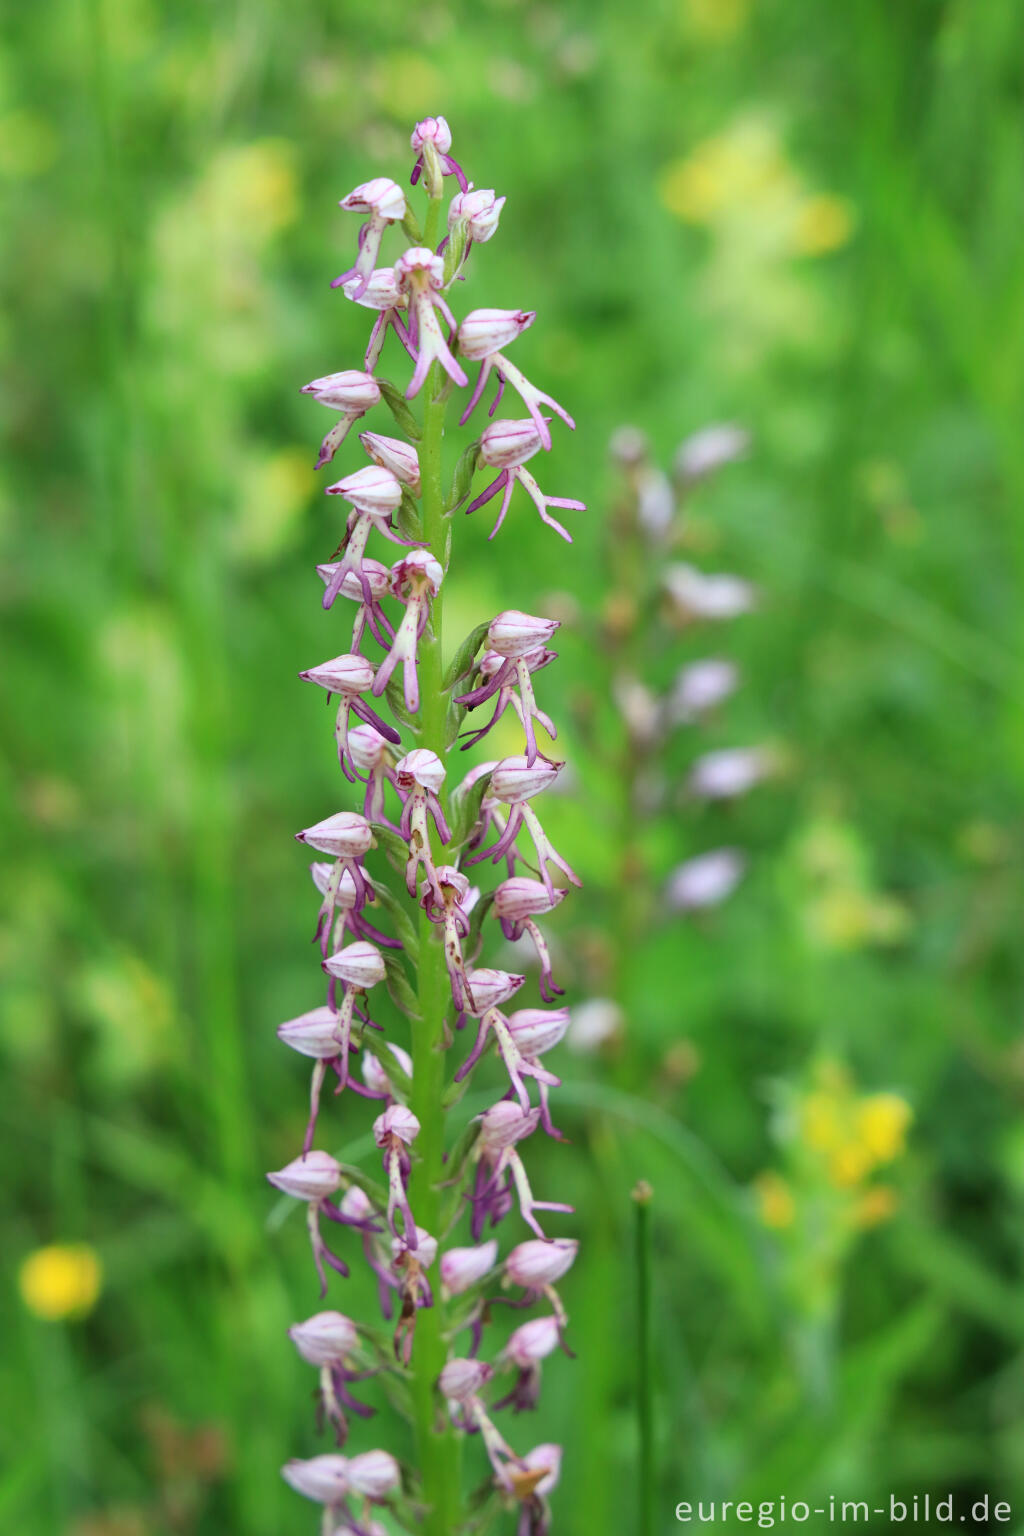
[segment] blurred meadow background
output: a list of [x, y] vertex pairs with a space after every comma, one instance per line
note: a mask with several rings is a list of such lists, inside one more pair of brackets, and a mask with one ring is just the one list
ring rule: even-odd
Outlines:
[[[369, 175], [407, 176], [411, 122], [443, 111], [470, 177], [509, 196], [498, 237], [475, 254], [467, 300], [540, 312], [516, 360], [577, 417], [546, 465], [545, 488], [588, 501], [571, 555], [518, 503], [495, 546], [483, 516], [458, 525], [451, 635], [502, 607], [559, 607], [561, 664], [538, 684], [576, 775], [575, 793], [551, 803], [551, 831], [588, 886], [553, 922], [572, 1005], [617, 995], [629, 1023], [595, 1048], [561, 1049], [561, 1123], [574, 1145], [535, 1150], [536, 1183], [576, 1202], [584, 1251], [565, 1287], [577, 1360], [550, 1363], [534, 1438], [566, 1444], [555, 1526], [565, 1536], [614, 1536], [635, 1527], [633, 1184], [652, 1182], [660, 1532], [680, 1499], [991, 1493], [1024, 1509], [1024, 1036], [1022, 1032], [1024, 296], [1020, 7], [1012, 0], [646, 0], [331, 3], [327, 0], [53, 0], [9, 7], [0, 56], [3, 415], [0, 522], [3, 897], [0, 934], [4, 1234], [0, 1259], [0, 1526], [27, 1536], [260, 1536], [313, 1529], [317, 1516], [279, 1481], [282, 1459], [313, 1453], [309, 1375], [283, 1334], [313, 1303], [301, 1222], [279, 1222], [262, 1172], [287, 1160], [304, 1119], [305, 1069], [275, 1041], [274, 1026], [318, 1000], [311, 886], [293, 831], [347, 804], [322, 706], [295, 674], [333, 652], [313, 567], [337, 542], [311, 464], [328, 418], [298, 395], [307, 378], [360, 364], [366, 320], [327, 285], [348, 262], [355, 226], [336, 201]], [[662, 466], [694, 430], [725, 419], [750, 430], [752, 451], [689, 499], [677, 559], [754, 583], [757, 609], [713, 636], [656, 623], [644, 675], [657, 686], [709, 650], [739, 664], [743, 685], [715, 719], [672, 736], [670, 790], [702, 751], [755, 743], [771, 749], [773, 776], [728, 805], [670, 793], [671, 813], [639, 833], [640, 867], [654, 895], [681, 860], [723, 844], [745, 850], [747, 875], [721, 908], [633, 925], [623, 890], [622, 725], [608, 696], [608, 517], [622, 486], [607, 447], [621, 425], [643, 427]], [[337, 1119], [330, 1133], [355, 1157], [373, 1152]]]

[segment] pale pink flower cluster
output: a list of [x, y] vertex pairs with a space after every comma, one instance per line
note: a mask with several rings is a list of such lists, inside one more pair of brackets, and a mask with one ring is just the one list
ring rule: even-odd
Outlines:
[[[381, 1370], [394, 1370], [389, 1395], [400, 1401], [418, 1367], [416, 1322], [427, 1308], [441, 1308], [452, 1357], [431, 1389], [457, 1433], [478, 1435], [491, 1464], [492, 1500], [518, 1510], [520, 1536], [544, 1536], [550, 1525], [548, 1495], [559, 1478], [561, 1448], [548, 1443], [517, 1453], [498, 1426], [497, 1415], [535, 1405], [545, 1360], [564, 1345], [568, 1317], [557, 1286], [576, 1260], [577, 1242], [545, 1232], [546, 1214], [572, 1208], [534, 1196], [523, 1146], [539, 1130], [557, 1139], [549, 1096], [560, 1080], [546, 1063], [570, 1025], [567, 1007], [516, 1006], [527, 978], [480, 963], [486, 935], [529, 939], [537, 959], [542, 1002], [560, 997], [541, 920], [581, 882], [544, 828], [534, 804], [565, 767], [541, 749], [558, 731], [535, 694], [535, 677], [554, 661], [555, 620], [509, 608], [468, 637], [445, 679], [452, 730], [447, 741], [423, 740], [423, 651], [449, 571], [450, 538], [428, 542], [421, 505], [427, 471], [418, 450], [422, 429], [409, 403], [469, 388], [466, 364], [480, 367], [460, 419], [467, 423], [491, 378], [498, 383], [491, 416], [509, 384], [526, 412], [521, 419], [491, 421], [464, 453], [445, 507], [446, 521], [470, 499], [476, 469], [498, 471], [467, 512], [501, 494], [498, 531], [518, 483], [547, 525], [572, 542], [549, 508], [585, 511], [583, 502], [545, 495], [526, 464], [552, 447], [551, 416], [573, 428], [568, 412], [527, 378], [507, 353], [536, 317], [531, 311], [475, 308], [458, 321], [448, 302], [454, 283], [469, 274], [471, 250], [494, 237], [506, 199], [467, 182], [444, 117], [416, 125], [411, 183], [439, 200], [447, 177], [457, 184], [438, 249], [427, 246], [405, 190], [385, 176], [363, 183], [340, 202], [363, 217], [354, 262], [332, 285], [376, 317], [361, 367], [325, 373], [304, 390], [339, 416], [320, 447], [317, 468], [329, 463], [368, 413], [389, 409], [401, 436], [366, 428], [357, 439], [369, 460], [325, 488], [346, 508], [335, 554], [319, 567], [325, 609], [344, 598], [356, 611], [348, 648], [299, 674], [337, 700], [334, 734], [341, 769], [361, 790], [361, 808], [336, 811], [296, 835], [321, 857], [312, 865], [326, 999], [278, 1027], [280, 1040], [312, 1061], [308, 1122], [300, 1155], [268, 1179], [306, 1207], [310, 1243], [324, 1301], [330, 1274], [346, 1277], [351, 1256], [325, 1238], [328, 1223], [375, 1275], [383, 1315], [394, 1322], [392, 1365], [373, 1350], [367, 1328], [337, 1310], [319, 1311], [290, 1329], [298, 1354], [318, 1372], [320, 1411], [339, 1448], [284, 1467], [289, 1484], [325, 1507], [326, 1530], [373, 1536], [379, 1507], [410, 1531], [417, 1528], [423, 1488], [384, 1450], [342, 1455], [351, 1417], [369, 1414], [357, 1384]], [[429, 940], [443, 952], [449, 990], [449, 1096], [488, 1059], [502, 1071], [496, 1098], [449, 1153], [443, 1231], [418, 1225], [414, 1177], [425, 1128], [410, 1104], [419, 1064], [378, 1016], [385, 992], [402, 1013], [417, 1016], [419, 950]], [[372, 1137], [380, 1159], [380, 1179], [314, 1147], [327, 1082], [339, 1093], [373, 1101]], [[455, 788], [449, 782], [461, 720], [484, 705], [485, 724], [471, 723], [463, 747], [480, 740], [510, 711], [522, 728], [523, 751], [472, 769]], [[490, 1347], [499, 1302], [544, 1310]], [[522, 1223], [522, 1237], [502, 1259], [493, 1232], [508, 1216]], [[499, 883], [485, 898], [469, 873], [486, 862], [500, 867]], [[409, 378], [398, 388], [379, 371], [388, 344]], [[373, 536], [400, 547], [390, 565], [369, 552]], [[390, 266], [383, 258], [385, 240], [403, 242]], [[392, 889], [382, 854], [401, 877]]]

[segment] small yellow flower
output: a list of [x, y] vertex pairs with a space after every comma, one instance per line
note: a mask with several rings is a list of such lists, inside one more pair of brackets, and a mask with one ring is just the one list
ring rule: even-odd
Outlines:
[[792, 247], [797, 254], [811, 257], [828, 254], [840, 248], [850, 240], [855, 226], [854, 208], [846, 199], [830, 194], [818, 194], [807, 197], [798, 208], [792, 235]]
[[774, 1171], [765, 1171], [758, 1175], [754, 1183], [759, 1218], [764, 1225], [775, 1230], [783, 1230], [792, 1226], [796, 1215], [796, 1203], [791, 1189], [787, 1181]]
[[894, 1093], [883, 1092], [863, 1098], [858, 1105], [856, 1118], [859, 1138], [867, 1154], [875, 1164], [890, 1162], [901, 1155], [905, 1148], [906, 1135], [913, 1117], [912, 1109], [905, 1099]]
[[725, 40], [736, 35], [747, 22], [751, 6], [751, 0], [686, 0], [686, 22], [694, 35], [711, 42]]
[[872, 1158], [867, 1148], [858, 1140], [849, 1140], [839, 1147], [828, 1160], [828, 1175], [832, 1183], [839, 1188], [847, 1189], [857, 1185], [867, 1176], [872, 1164]]
[[890, 1219], [898, 1207], [898, 1196], [891, 1187], [879, 1185], [865, 1191], [856, 1204], [852, 1215], [853, 1223], [858, 1228], [867, 1229], [878, 1225]]
[[102, 1284], [102, 1266], [96, 1251], [87, 1244], [63, 1245], [57, 1244], [40, 1248], [28, 1255], [20, 1267], [18, 1279], [20, 1294], [27, 1309], [39, 1318], [50, 1321], [83, 1316], [91, 1310], [99, 1296]]
[[817, 1091], [807, 1095], [802, 1104], [800, 1128], [801, 1139], [812, 1150], [825, 1152], [834, 1151], [842, 1144], [843, 1130], [840, 1101], [835, 1094], [825, 1091]]

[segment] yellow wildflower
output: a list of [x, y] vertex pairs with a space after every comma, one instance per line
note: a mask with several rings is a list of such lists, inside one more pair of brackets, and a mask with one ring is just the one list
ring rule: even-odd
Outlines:
[[96, 1252], [89, 1244], [57, 1245], [41, 1247], [29, 1254], [21, 1264], [18, 1279], [20, 1293], [25, 1307], [39, 1318], [50, 1321], [83, 1316], [91, 1310], [99, 1296], [102, 1284], [102, 1265]]
[[797, 254], [813, 257], [830, 253], [847, 244], [854, 230], [855, 219], [852, 205], [845, 199], [828, 193], [809, 196], [798, 207], [792, 235], [792, 247]]
[[690, 31], [696, 36], [712, 42], [729, 39], [737, 34], [747, 22], [751, 6], [751, 0], [686, 0], [686, 22]]
[[866, 1177], [872, 1165], [872, 1159], [868, 1150], [859, 1139], [850, 1139], [839, 1146], [829, 1159], [828, 1174], [831, 1181], [835, 1186], [845, 1189], [857, 1185]]
[[754, 1189], [757, 1200], [758, 1215], [763, 1225], [776, 1230], [782, 1230], [792, 1226], [796, 1215], [796, 1204], [790, 1185], [775, 1171], [764, 1171], [754, 1180]]
[[808, 1094], [801, 1106], [800, 1129], [802, 1141], [813, 1150], [825, 1152], [834, 1151], [841, 1145], [843, 1138], [841, 1104], [837, 1094], [822, 1090]]
[[857, 1108], [857, 1127], [862, 1146], [875, 1164], [891, 1162], [904, 1152], [907, 1131], [912, 1119], [912, 1109], [905, 1099], [895, 1093], [883, 1092], [863, 1098]]

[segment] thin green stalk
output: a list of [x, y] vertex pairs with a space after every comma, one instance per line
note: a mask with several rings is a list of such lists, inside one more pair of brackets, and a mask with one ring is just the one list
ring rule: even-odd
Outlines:
[[652, 1536], [655, 1529], [656, 1489], [654, 1437], [653, 1386], [650, 1205], [654, 1191], [646, 1181], [640, 1181], [633, 1190], [635, 1213], [635, 1253], [637, 1296], [637, 1332], [636, 1336], [637, 1376], [636, 1402], [638, 1435], [638, 1536]]
[[[444, 1172], [444, 1035], [450, 988], [440, 931], [424, 913], [420, 918], [419, 1015], [412, 1025], [413, 1073], [411, 1107], [420, 1124], [410, 1188], [411, 1205], [420, 1226], [439, 1237], [440, 1185]], [[438, 1413], [434, 1387], [445, 1362], [444, 1315], [437, 1270], [431, 1275], [435, 1306], [419, 1309], [412, 1359], [416, 1443], [427, 1511], [422, 1528], [427, 1536], [451, 1536], [461, 1522], [459, 1443], [446, 1415]], [[446, 401], [433, 398], [438, 385], [436, 366], [427, 381], [423, 433], [418, 451], [422, 488], [423, 533], [434, 557], [444, 564], [446, 526], [441, 456]], [[447, 702], [442, 690], [442, 639], [444, 586], [432, 601], [432, 624], [420, 648], [421, 705], [417, 743], [445, 760]], [[430, 245], [436, 242], [439, 202], [430, 200], [424, 239]]]

